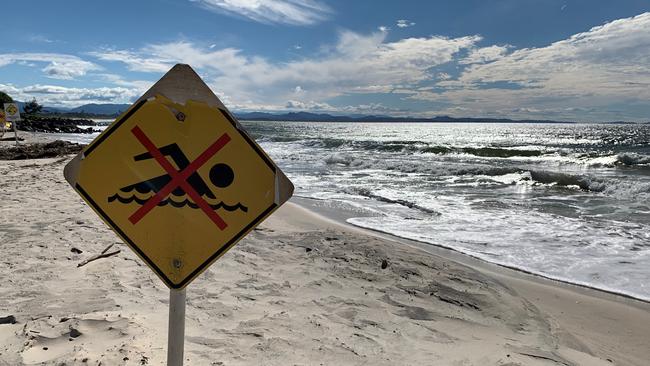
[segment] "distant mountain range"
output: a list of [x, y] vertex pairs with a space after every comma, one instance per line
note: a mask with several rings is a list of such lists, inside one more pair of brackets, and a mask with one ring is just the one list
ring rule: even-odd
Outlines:
[[96, 104], [87, 104], [68, 110], [68, 112], [75, 113], [95, 114], [100, 115], [118, 115], [129, 108], [131, 104]]
[[[63, 114], [82, 114], [108, 116], [117, 116], [130, 107], [130, 104], [98, 104], [92, 103], [73, 108], [43, 106], [42, 113]], [[25, 102], [15, 101], [18, 105], [21, 112], [24, 112], [24, 108]]]
[[459, 118], [447, 116], [439, 116], [427, 118], [413, 117], [394, 117], [382, 115], [349, 116], [345, 116], [326, 114], [319, 114], [307, 112], [292, 112], [281, 114], [275, 114], [263, 112], [252, 112], [248, 113], [235, 113], [236, 117], [241, 120], [276, 121], [310, 121], [333, 122], [461, 122], [470, 123], [474, 122], [491, 123], [512, 123], [516, 122], [525, 123], [575, 123], [573, 122], [542, 120], [534, 120], [530, 119], [524, 120], [515, 120], [504, 118], [486, 118], [464, 117]]
[[[117, 116], [130, 107], [130, 104], [98, 104], [92, 103], [73, 108], [55, 107], [44, 106], [43, 111], [41, 112], [48, 113], [71, 114], [85, 114], [90, 115], [113, 116]], [[22, 111], [22, 106], [25, 103], [19, 102], [18, 103]]]
[[[332, 122], [439, 122], [490, 123], [576, 123], [569, 121], [562, 121], [527, 119], [519, 120], [504, 118], [456, 117], [445, 116], [425, 117], [427, 118], [415, 117], [394, 117], [383, 115], [335, 115], [324, 113], [315, 113], [300, 111], [302, 112], [275, 113], [261, 112], [234, 112], [235, 116], [241, 120], [266, 121], [309, 121]], [[98, 104], [92, 103], [73, 108], [44, 107], [43, 112], [78, 117], [103, 117], [105, 118], [117, 116], [130, 107], [130, 104]], [[625, 124], [633, 122], [625, 122], [618, 121], [609, 123]], [[21, 108], [24, 103], [17, 102]]]

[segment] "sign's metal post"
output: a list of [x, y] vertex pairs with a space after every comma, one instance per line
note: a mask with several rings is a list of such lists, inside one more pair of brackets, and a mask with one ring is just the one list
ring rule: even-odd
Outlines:
[[19, 141], [17, 131], [17, 120], [14, 120], [12, 123], [13, 128], [15, 137], [15, 141], [16, 145], [19, 145]]
[[168, 344], [167, 363], [168, 366], [183, 366], [184, 348], [185, 316], [186, 294], [185, 288], [181, 289], [170, 289], [169, 314]]

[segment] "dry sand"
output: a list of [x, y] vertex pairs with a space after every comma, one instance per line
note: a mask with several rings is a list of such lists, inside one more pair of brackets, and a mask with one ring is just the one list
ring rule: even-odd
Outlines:
[[[649, 365], [650, 356], [650, 308], [648, 304], [533, 278], [447, 255], [426, 253], [402, 241], [396, 241], [328, 221], [290, 202], [276, 213], [187, 288], [186, 365]], [[0, 317], [15, 316], [16, 324], [0, 324], [0, 365], [44, 364], [51, 365], [163, 365], [166, 359], [168, 290], [156, 276], [117, 238], [65, 183], [61, 173], [67, 158], [0, 162], [0, 241], [3, 254], [0, 266]], [[113, 243], [122, 252], [77, 268], [77, 264]]]

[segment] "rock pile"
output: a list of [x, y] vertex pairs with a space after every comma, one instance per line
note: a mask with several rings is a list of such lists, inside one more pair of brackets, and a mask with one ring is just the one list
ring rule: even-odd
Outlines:
[[[92, 128], [96, 125], [94, 121], [85, 119], [76, 119], [56, 117], [30, 116], [17, 124], [19, 130], [34, 132], [61, 133], [87, 133], [100, 132], [100, 131]], [[89, 126], [87, 127], [79, 127], [81, 126]]]
[[60, 140], [57, 140], [52, 142], [44, 143], [20, 144], [22, 145], [0, 148], [0, 160], [17, 160], [30, 159], [49, 158], [78, 153], [85, 146], [83, 145]]

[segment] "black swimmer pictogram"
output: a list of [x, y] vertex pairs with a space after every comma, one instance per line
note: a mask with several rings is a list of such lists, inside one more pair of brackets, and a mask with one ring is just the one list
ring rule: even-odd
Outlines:
[[[108, 198], [108, 202], [117, 201], [124, 204], [135, 202], [140, 205], [144, 205], [151, 197], [141, 199], [134, 193], [128, 197], [123, 196], [119, 193], [130, 193], [134, 191], [142, 195], [155, 194], [169, 184], [172, 178], [168, 173], [120, 188], [118, 192]], [[217, 163], [210, 168], [209, 175], [210, 183], [219, 188], [226, 188], [233, 183], [235, 175], [231, 167], [224, 163]], [[177, 144], [173, 143], [159, 148], [160, 153], [164, 156], [170, 156], [179, 173], [190, 165], [190, 161]], [[199, 205], [189, 200], [183, 188], [178, 185], [168, 197], [160, 201], [156, 206], [164, 206], [168, 204], [178, 208], [186, 206], [198, 210]], [[195, 171], [185, 181], [201, 196], [213, 201], [218, 199], [200, 175]], [[213, 210], [222, 208], [228, 211], [240, 210], [246, 213], [249, 209], [240, 202], [233, 205], [229, 205], [222, 201], [213, 203], [206, 201]], [[133, 157], [136, 162], [154, 158], [150, 152], [146, 152]], [[173, 200], [173, 196], [181, 198], [186, 197], [181, 201]]]

